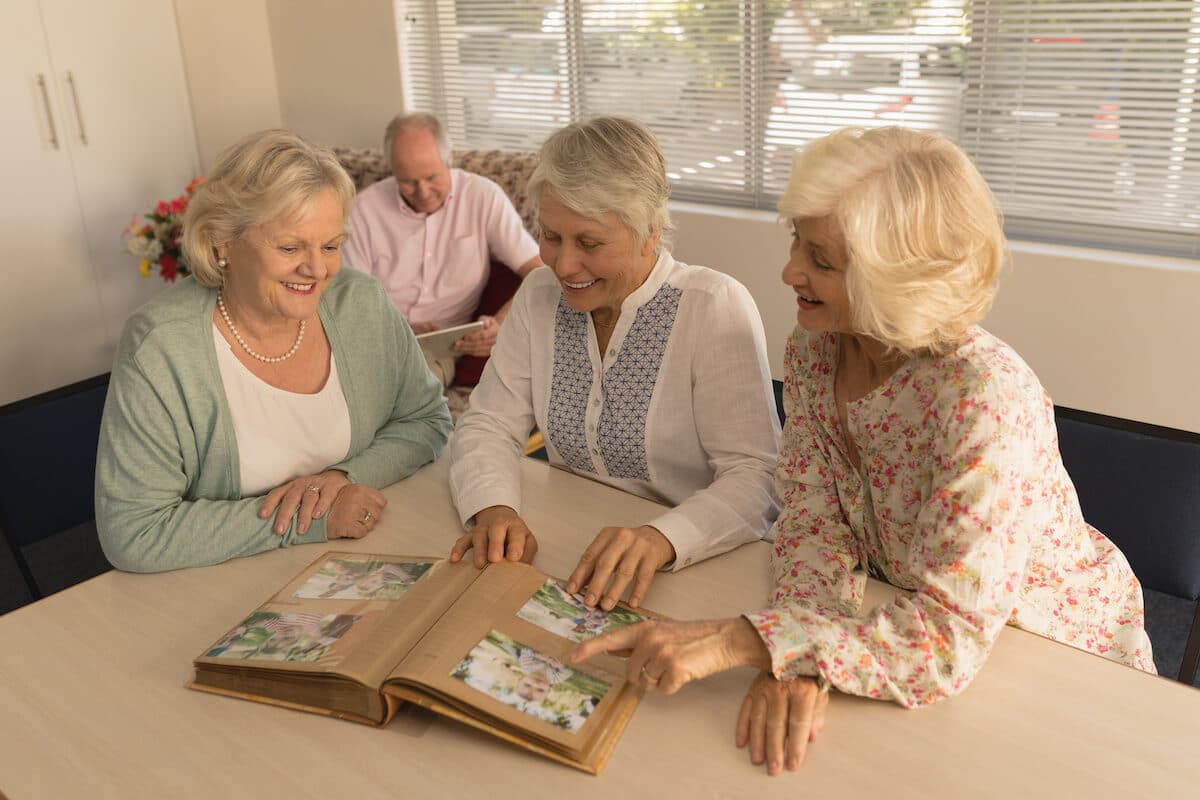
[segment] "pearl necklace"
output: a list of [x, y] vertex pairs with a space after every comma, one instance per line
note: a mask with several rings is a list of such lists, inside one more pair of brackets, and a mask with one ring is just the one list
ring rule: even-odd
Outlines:
[[247, 354], [264, 363], [277, 363], [288, 359], [296, 353], [303, 339], [307, 320], [301, 320], [298, 335], [292, 347], [283, 355], [276, 357], [270, 357], [262, 355], [249, 347], [233, 323], [228, 313], [223, 298], [223, 292], [219, 291], [217, 301], [220, 314], [236, 340]]

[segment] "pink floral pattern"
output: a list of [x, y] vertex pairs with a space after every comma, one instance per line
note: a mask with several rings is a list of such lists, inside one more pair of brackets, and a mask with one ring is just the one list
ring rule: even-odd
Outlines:
[[[1004, 343], [977, 327], [953, 354], [912, 358], [880, 388], [848, 406], [848, 427], [859, 449], [861, 472], [849, 461], [832, 390], [838, 350], [835, 334], [811, 335], [799, 327], [789, 343], [785, 403], [788, 414], [776, 478], [783, 509], [775, 528], [774, 595], [770, 609], [748, 616], [770, 650], [776, 678], [823, 674], [840, 691], [917, 707], [961, 692], [981, 668], [1005, 623], [1154, 673], [1150, 642], [1144, 631], [1142, 590], [1121, 552], [1082, 517], [1076, 492], [1061, 461], [1051, 401], [1030, 368]], [[911, 592], [861, 615], [867, 573]]]

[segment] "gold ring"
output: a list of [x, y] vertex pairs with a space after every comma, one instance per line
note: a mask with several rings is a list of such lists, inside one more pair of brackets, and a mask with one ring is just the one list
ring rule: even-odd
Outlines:
[[364, 524], [369, 523], [374, 515], [368, 509], [364, 513], [364, 517], [359, 521]]
[[310, 484], [306, 487], [305, 492], [313, 492], [319, 495], [321, 490], [316, 484]]

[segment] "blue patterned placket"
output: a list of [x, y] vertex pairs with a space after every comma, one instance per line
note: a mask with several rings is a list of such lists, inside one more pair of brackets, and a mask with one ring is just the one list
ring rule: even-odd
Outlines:
[[[597, 431], [599, 450], [608, 475], [615, 478], [649, 480], [645, 431], [647, 415], [683, 291], [665, 283], [636, 313], [634, 322], [624, 339], [616, 360], [601, 377], [602, 408]], [[594, 370], [588, 351], [588, 323], [586, 313], [574, 311], [560, 298], [555, 321], [554, 364], [546, 434], [566, 464], [574, 470], [594, 474], [598, 472], [588, 447], [585, 430], [587, 405], [593, 382]]]

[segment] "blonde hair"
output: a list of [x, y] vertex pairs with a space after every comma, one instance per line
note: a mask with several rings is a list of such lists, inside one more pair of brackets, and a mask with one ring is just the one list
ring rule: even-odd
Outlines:
[[398, 115], [391, 120], [385, 130], [383, 150], [384, 158], [389, 170], [393, 168], [393, 146], [395, 138], [400, 132], [415, 129], [428, 131], [433, 137], [438, 147], [440, 157], [447, 166], [451, 165], [452, 153], [452, 146], [447, 133], [439, 118], [427, 112], [415, 112]]
[[658, 232], [659, 238], [656, 250], [669, 249], [672, 227], [667, 206], [671, 187], [666, 176], [666, 159], [654, 136], [645, 125], [635, 120], [619, 117], [598, 117], [573, 123], [553, 133], [541, 147], [538, 164], [528, 182], [527, 191], [539, 206], [542, 193], [549, 189], [572, 211], [592, 220], [610, 212], [615, 213], [632, 233], [639, 247]]
[[288, 216], [304, 217], [325, 190], [332, 189], [338, 197], [344, 220], [348, 217], [355, 189], [353, 183], [331, 151], [310, 144], [300, 137], [286, 130], [272, 129], [250, 134], [222, 152], [191, 200], [183, 221], [181, 247], [186, 264], [198, 283], [208, 287], [221, 286], [226, 268], [218, 264], [215, 248], [236, 240], [249, 229]]
[[780, 213], [789, 219], [830, 217], [844, 237], [847, 253], [846, 280], [853, 330], [878, 340], [901, 354], [950, 352], [991, 308], [1004, 258], [1005, 243], [1000, 216], [985, 181], [968, 157], [952, 142], [936, 134], [892, 127], [876, 129], [846, 128], [812, 143], [794, 157], [789, 183], [779, 205]]

